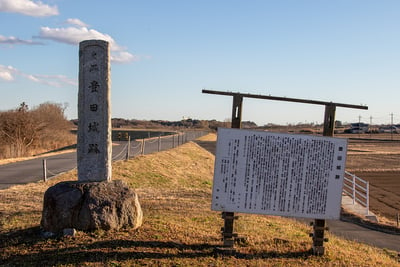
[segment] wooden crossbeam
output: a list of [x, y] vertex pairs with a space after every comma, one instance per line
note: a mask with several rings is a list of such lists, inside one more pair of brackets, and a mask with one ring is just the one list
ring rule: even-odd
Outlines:
[[339, 103], [323, 101], [313, 100], [303, 99], [293, 98], [281, 97], [266, 95], [260, 95], [244, 93], [234, 92], [230, 92], [218, 91], [202, 89], [202, 93], [211, 94], [223, 95], [230, 96], [237, 96], [250, 98], [263, 99], [279, 101], [293, 102], [310, 104], [321, 105], [325, 105], [325, 106], [329, 105], [339, 107], [358, 109], [362, 109], [367, 110], [369, 106], [362, 105], [358, 105]]

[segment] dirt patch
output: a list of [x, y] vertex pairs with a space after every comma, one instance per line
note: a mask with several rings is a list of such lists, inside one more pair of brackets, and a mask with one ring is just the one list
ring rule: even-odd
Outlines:
[[368, 172], [355, 172], [356, 175], [370, 182], [370, 210], [376, 214], [380, 218], [384, 217], [393, 223], [393, 225], [396, 220], [397, 214], [400, 210], [400, 171], [372, 171]]
[[400, 210], [400, 141], [377, 140], [349, 139], [348, 152], [346, 166], [347, 170], [370, 183], [370, 210], [377, 214], [381, 221], [392, 225], [396, 225], [397, 214]]

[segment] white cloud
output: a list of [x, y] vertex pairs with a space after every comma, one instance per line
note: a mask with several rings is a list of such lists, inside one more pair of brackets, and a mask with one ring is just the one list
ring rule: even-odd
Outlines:
[[64, 75], [40, 75], [28, 74], [21, 71], [11, 66], [6, 66], [0, 65], [0, 80], [6, 81], [10, 82], [15, 80], [17, 76], [18, 77], [22, 77], [36, 83], [39, 83], [55, 87], [61, 87], [66, 85], [73, 86], [77, 86], [77, 81], [73, 79], [69, 78]]
[[15, 45], [43, 45], [43, 43], [34, 41], [32, 40], [26, 40], [20, 39], [16, 37], [12, 36], [4, 36], [0, 35], [0, 44]]
[[36, 1], [36, 2], [28, 0], [0, 0], [0, 12], [18, 13], [20, 14], [37, 17], [41, 17], [57, 15], [59, 14], [57, 6], [50, 6], [45, 4], [40, 1]]
[[77, 86], [78, 84], [76, 80], [66, 77], [68, 76], [62, 75], [29, 75], [29, 77], [26, 77], [33, 81], [51, 86], [58, 87], [60, 87], [64, 85]]
[[104, 40], [109, 42], [111, 46], [111, 49], [115, 49], [115, 42], [112, 37], [106, 34], [103, 34], [97, 31], [92, 29], [88, 29], [87, 27], [76, 27], [58, 28], [42, 27], [39, 34], [39, 38], [52, 40], [58, 42], [70, 44], [75, 45], [79, 44], [81, 41], [91, 39], [99, 39]]
[[88, 27], [90, 26], [80, 20], [76, 18], [70, 18], [66, 20], [65, 23], [67, 24], [83, 27]]
[[73, 24], [77, 26], [75, 26], [60, 28], [41, 27], [39, 35], [37, 38], [51, 40], [72, 45], [78, 45], [81, 41], [95, 39], [108, 41], [110, 45], [111, 55], [111, 61], [118, 63], [124, 63], [131, 62], [137, 59], [137, 58], [126, 50], [126, 48], [119, 45], [116, 42], [110, 35], [102, 33], [94, 29], [90, 29], [85, 26], [80, 25], [87, 25], [78, 19], [70, 19], [68, 24]]
[[137, 60], [137, 57], [128, 52], [124, 51], [120, 51], [122, 52], [115, 52], [111, 54], [111, 61], [117, 63], [123, 63], [135, 61]]
[[6, 66], [0, 65], [0, 79], [6, 81], [13, 81], [15, 79], [15, 75], [17, 72], [17, 70], [10, 66]]

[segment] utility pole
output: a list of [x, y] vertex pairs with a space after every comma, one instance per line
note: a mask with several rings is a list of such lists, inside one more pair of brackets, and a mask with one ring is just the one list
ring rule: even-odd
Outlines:
[[393, 140], [393, 115], [395, 114], [392, 113], [390, 114], [391, 118], [391, 127], [390, 125], [391, 133], [391, 140]]
[[372, 118], [374, 117], [370, 116], [370, 124], [369, 129], [370, 135], [370, 139], [372, 139]]

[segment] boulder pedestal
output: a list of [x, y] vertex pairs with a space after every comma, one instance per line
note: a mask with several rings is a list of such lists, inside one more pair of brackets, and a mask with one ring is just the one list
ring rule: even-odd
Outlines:
[[143, 215], [137, 194], [123, 182], [118, 180], [114, 180], [110, 182], [105, 181], [103, 182], [61, 182], [49, 188], [44, 195], [44, 200], [41, 225], [46, 232], [59, 233], [68, 228], [72, 228], [83, 231], [91, 231], [99, 229], [108, 230], [116, 229], [116, 230], [127, 227], [137, 228], [141, 226]]

